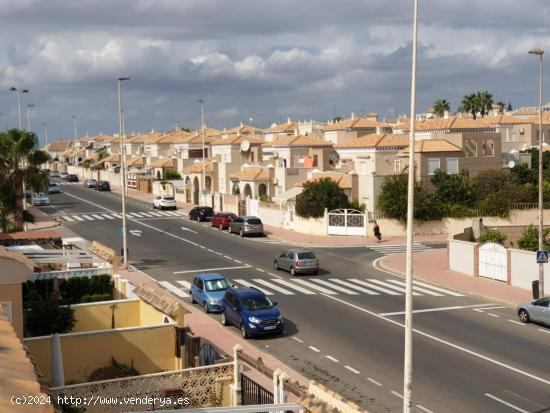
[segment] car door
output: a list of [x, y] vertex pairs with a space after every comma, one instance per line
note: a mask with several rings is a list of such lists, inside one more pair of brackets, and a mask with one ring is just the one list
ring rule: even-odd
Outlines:
[[204, 290], [204, 284], [203, 280], [199, 278], [197, 281], [197, 300], [200, 304], [204, 304], [205, 300], [206, 300]]
[[532, 321], [544, 322], [542, 323], [550, 324], [550, 310], [549, 306], [550, 302], [550, 299], [546, 298], [542, 298], [534, 302], [533, 307], [533, 313], [531, 317]]
[[286, 250], [277, 257], [277, 261], [280, 268], [286, 268], [286, 259], [287, 252]]
[[190, 293], [191, 293], [193, 299], [196, 301], [198, 300], [198, 286], [197, 286], [199, 278], [197, 277], [195, 277], [192, 282], [191, 287]]
[[286, 255], [285, 261], [286, 265], [285, 269], [289, 271], [292, 266], [294, 266], [294, 252], [290, 251], [288, 251]]
[[238, 315], [237, 313], [238, 301], [235, 295], [231, 293], [227, 293], [227, 304], [229, 304], [225, 306], [226, 318], [231, 324], [239, 325], [238, 324]]

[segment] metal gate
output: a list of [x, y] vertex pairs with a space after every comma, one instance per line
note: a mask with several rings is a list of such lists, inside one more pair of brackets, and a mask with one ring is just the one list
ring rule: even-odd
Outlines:
[[353, 235], [366, 236], [366, 219], [365, 214], [360, 211], [353, 209], [337, 209], [328, 213], [328, 235]]
[[274, 398], [273, 393], [257, 383], [245, 375], [246, 374], [241, 373], [241, 404], [244, 405], [272, 404], [274, 402]]
[[485, 243], [479, 249], [479, 275], [483, 277], [490, 278], [494, 280], [507, 281], [507, 250], [502, 245], [495, 243]]

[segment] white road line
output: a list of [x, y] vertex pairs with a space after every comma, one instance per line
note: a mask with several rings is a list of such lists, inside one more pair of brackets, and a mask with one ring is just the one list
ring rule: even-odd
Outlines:
[[157, 213], [161, 215], [162, 216], [169, 216], [171, 215], [164, 211], [158, 211]]
[[168, 290], [174, 294], [181, 298], [185, 298], [190, 296], [189, 295], [169, 282], [167, 281], [159, 281], [159, 285], [160, 284]]
[[484, 313], [486, 314], [493, 317], [497, 318], [501, 317], [499, 315], [492, 313]]
[[525, 324], [517, 321], [515, 320], [508, 319], [507, 321], [509, 321], [509, 322], [523, 326], [525, 326]]
[[379, 293], [359, 286], [353, 285], [354, 284], [338, 279], [332, 278], [329, 280], [335, 283], [341, 284], [345, 286], [365, 293], [369, 295], [379, 295]]
[[162, 215], [160, 213], [156, 212], [149, 211], [148, 213], [151, 215], [158, 217], [161, 217]]
[[390, 290], [373, 284], [357, 279], [349, 279], [349, 281], [368, 287], [372, 289], [380, 291], [390, 295], [401, 295], [401, 293]]
[[[371, 245], [365, 246], [368, 248], [376, 248], [395, 247], [406, 247], [407, 244], [386, 244], [382, 245]], [[413, 246], [423, 246], [423, 244], [419, 243], [413, 243]]]
[[390, 390], [390, 393], [396, 396], [401, 399], [403, 399], [403, 395], [401, 395], [401, 394], [397, 392], [392, 390], [391, 392]]
[[242, 264], [242, 261], [235, 259], [234, 258], [234, 262], [236, 262], [240, 264]]
[[310, 288], [321, 292], [322, 293], [329, 295], [336, 295], [337, 293], [333, 291], [324, 288], [313, 284], [304, 280], [296, 279], [293, 280], [293, 281], [300, 284]]
[[74, 219], [68, 216], [62, 216], [63, 219], [70, 222], [74, 221]]
[[[304, 294], [309, 295], [315, 295], [316, 293], [296, 285], [290, 282], [283, 279], [279, 279], [277, 278], [270, 280], [278, 283], [293, 289]], [[269, 275], [276, 276], [276, 275], [269, 273]]]
[[173, 216], [181, 216], [181, 215], [175, 212], [171, 211], [166, 211], [166, 214]]
[[143, 218], [143, 215], [141, 213], [131, 212], [126, 214], [129, 215], [132, 217]]
[[183, 280], [178, 280], [177, 283], [181, 285], [187, 289], [187, 290], [191, 289], [191, 283], [187, 281]]
[[224, 267], [213, 268], [199, 269], [194, 270], [176, 271], [172, 273], [175, 274], [194, 273], [207, 272], [225, 270], [241, 269], [246, 268], [250, 268], [250, 266], [248, 265], [242, 265], [244, 266]]
[[293, 337], [291, 338], [298, 342], [303, 343], [304, 343], [304, 341], [296, 337]]
[[295, 295], [295, 293], [293, 292], [273, 284], [265, 280], [261, 279], [253, 279], [254, 282], [264, 285], [271, 289], [279, 292], [285, 295]]
[[311, 281], [321, 284], [338, 291], [344, 292], [345, 294], [352, 295], [358, 295], [358, 293], [354, 291], [335, 285], [327, 281], [323, 280], [315, 279], [311, 279]]
[[205, 249], [206, 251], [206, 247], [202, 245], [200, 245], [198, 246], [202, 249]]
[[76, 215], [74, 216], [73, 217], [73, 218], [79, 221], [84, 221], [84, 219], [80, 216]]
[[139, 213], [145, 216], [151, 218], [149, 217], [154, 217], [152, 214], [151, 216], [149, 212], [141, 212]]
[[[432, 308], [416, 310], [413, 310], [413, 313], [421, 313], [432, 312], [452, 310], [468, 309], [478, 307], [480, 307], [488, 304], [480, 304], [476, 305], [456, 306], [444, 307]], [[380, 313], [381, 316], [386, 316], [401, 315], [405, 314], [405, 311], [397, 311], [399, 312]]]
[[360, 371], [357, 370], [351, 367], [351, 366], [346, 365], [343, 367], [350, 371], [356, 374], [360, 374]]
[[340, 362], [339, 361], [339, 360], [329, 355], [326, 355], [325, 357], [330, 360], [336, 363]]
[[550, 331], [548, 330], [543, 329], [539, 328], [538, 330], [545, 333], [550, 334]]
[[384, 386], [379, 382], [372, 378], [368, 377], [367, 380], [372, 383], [380, 387]]
[[215, 254], [219, 255], [223, 255], [223, 253], [219, 252], [215, 252]]
[[222, 256], [225, 258], [230, 260], [234, 259], [232, 257], [225, 255]]
[[91, 216], [99, 220], [104, 220], [105, 218], [99, 215], [95, 214], [91, 214]]
[[308, 348], [309, 348], [315, 352], [319, 353], [320, 351], [320, 350], [313, 346], [308, 346]]
[[483, 308], [482, 310], [498, 309], [507, 308], [503, 306], [491, 306], [489, 307]]
[[234, 281], [245, 286], [246, 287], [251, 288], [255, 288], [263, 292], [264, 294], [268, 295], [272, 295], [274, 294], [270, 291], [252, 284], [247, 281], [243, 279], [234, 279]]
[[[403, 293], [405, 293], [405, 288], [400, 287], [396, 285], [389, 284], [386, 282], [381, 281], [376, 279], [368, 279], [368, 281], [374, 283], [382, 285], [388, 288], [392, 288]], [[413, 291], [413, 295], [422, 295], [418, 293]]]
[[[266, 271], [258, 267], [255, 267], [256, 270], [261, 272], [265, 273]], [[235, 259], [234, 261], [236, 261]]]
[[102, 216], [110, 220], [114, 219], [116, 218], [108, 214], [101, 214]]
[[87, 220], [91, 221], [95, 220], [93, 218], [87, 215], [80, 215]]
[[117, 213], [112, 213], [112, 215], [119, 219], [122, 219], [122, 215], [121, 215]]
[[427, 287], [431, 289], [448, 295], [460, 297], [464, 296], [464, 294], [462, 294], [446, 289], [432, 285], [431, 284], [414, 280], [414, 284], [421, 286]]
[[[442, 296], [444, 295], [436, 292], [433, 292], [424, 288], [423, 288], [416, 286], [413, 282], [413, 290], [415, 290], [419, 292], [434, 296]], [[391, 282], [395, 284], [400, 285], [404, 287], [406, 286], [405, 282], [393, 279], [389, 279], [388, 282]]]
[[422, 411], [426, 413], [434, 413], [433, 411], [426, 408], [421, 405], [416, 405], [417, 408]]
[[529, 411], [522, 409], [517, 406], [516, 406], [497, 397], [491, 394], [487, 393], [484, 394], [484, 395], [506, 406], [519, 412], [525, 413], [529, 413]]

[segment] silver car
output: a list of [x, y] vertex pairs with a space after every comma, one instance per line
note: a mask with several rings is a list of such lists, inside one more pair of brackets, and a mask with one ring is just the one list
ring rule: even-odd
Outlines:
[[517, 309], [519, 318], [521, 322], [527, 323], [531, 321], [545, 324], [550, 325], [550, 298], [542, 298], [535, 301], [528, 303], [520, 304]]
[[319, 270], [319, 261], [313, 252], [302, 249], [288, 249], [276, 257], [274, 261], [274, 266], [276, 270], [283, 269], [289, 271], [292, 276], [302, 273], [309, 273], [318, 274]]
[[255, 235], [264, 236], [264, 231], [262, 221], [258, 217], [252, 216], [239, 216], [232, 221], [229, 226], [229, 233], [238, 233], [242, 238], [246, 235]]
[[46, 193], [35, 193], [33, 197], [33, 205], [36, 206], [45, 206], [50, 205], [50, 200]]

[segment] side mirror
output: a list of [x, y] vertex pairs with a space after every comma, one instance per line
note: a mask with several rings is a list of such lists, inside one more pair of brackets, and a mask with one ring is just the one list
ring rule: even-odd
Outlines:
[[272, 301], [273, 306], [275, 306], [279, 303], [277, 301]]

